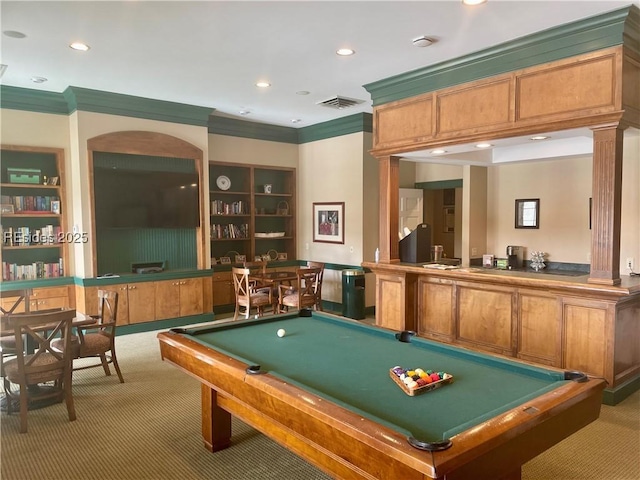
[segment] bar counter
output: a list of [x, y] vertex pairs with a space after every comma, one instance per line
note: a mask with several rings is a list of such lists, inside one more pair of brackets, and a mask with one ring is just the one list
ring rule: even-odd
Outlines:
[[376, 325], [399, 330], [414, 330], [421, 337], [505, 356], [536, 364], [581, 371], [606, 380], [605, 403], [615, 404], [640, 387], [640, 277], [623, 276], [620, 285], [608, 285], [588, 282], [588, 274], [581, 275], [492, 269], [477, 267], [460, 267], [444, 270], [426, 268], [421, 264], [363, 262], [362, 266], [373, 271], [376, 279]]

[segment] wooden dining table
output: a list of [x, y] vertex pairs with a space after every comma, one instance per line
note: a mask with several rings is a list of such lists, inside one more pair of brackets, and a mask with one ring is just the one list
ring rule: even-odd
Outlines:
[[[279, 291], [279, 285], [284, 284], [291, 284], [291, 282], [297, 280], [297, 271], [267, 271], [265, 272], [256, 272], [249, 275], [249, 279], [257, 282], [262, 285], [267, 285], [271, 286], [272, 290]], [[276, 313], [278, 302], [278, 294], [273, 299], [272, 297], [273, 312]]]

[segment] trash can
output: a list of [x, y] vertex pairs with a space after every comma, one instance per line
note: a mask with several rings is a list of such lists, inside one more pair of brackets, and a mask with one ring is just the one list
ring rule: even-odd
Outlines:
[[365, 275], [363, 270], [342, 270], [342, 315], [349, 318], [360, 320], [365, 318]]

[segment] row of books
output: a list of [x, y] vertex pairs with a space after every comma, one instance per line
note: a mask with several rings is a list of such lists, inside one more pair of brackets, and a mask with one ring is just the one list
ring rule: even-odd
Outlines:
[[57, 244], [64, 241], [63, 236], [62, 227], [50, 224], [39, 228], [31, 228], [26, 226], [12, 227], [6, 227], [0, 226], [0, 232], [2, 239], [2, 245], [6, 247], [13, 246], [29, 246], [38, 245]]
[[21, 265], [2, 261], [2, 281], [28, 280], [44, 278], [52, 278], [64, 276], [63, 263], [62, 257], [58, 262], [53, 263], [37, 262], [26, 265]]
[[211, 239], [224, 239], [245, 238], [249, 237], [249, 224], [242, 224], [238, 225], [232, 224], [211, 224]]
[[215, 200], [211, 202], [211, 215], [221, 215], [244, 214], [248, 214], [248, 202], [244, 201], [238, 201], [229, 203], [221, 200]]
[[13, 205], [14, 209], [14, 213], [35, 212], [52, 212], [51, 201], [58, 202], [61, 200], [56, 196], [13, 196], [1, 195], [1, 203], [4, 205]]

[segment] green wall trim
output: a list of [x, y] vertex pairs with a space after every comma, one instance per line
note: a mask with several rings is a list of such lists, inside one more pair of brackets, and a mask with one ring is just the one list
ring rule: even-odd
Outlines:
[[132, 283], [147, 282], [188, 278], [208, 277], [212, 275], [212, 270], [208, 269], [202, 270], [168, 270], [160, 273], [142, 274], [132, 274], [122, 275], [118, 277], [96, 278], [97, 277], [85, 278], [75, 277], [73, 283], [79, 286], [86, 287], [103, 286], [127, 283]]
[[213, 313], [207, 313], [203, 314], [184, 317], [139, 323], [127, 325], [118, 325], [116, 332], [117, 336], [158, 330], [162, 330], [194, 324], [213, 321], [215, 318]]
[[285, 127], [241, 120], [218, 116], [210, 116], [208, 132], [211, 134], [215, 134], [295, 144], [300, 144], [360, 132], [373, 132], [373, 116], [368, 113], [359, 113], [353, 115], [297, 129], [290, 127]]
[[231, 118], [212, 115], [209, 119], [208, 124], [208, 133], [230, 136], [285, 143], [298, 144], [297, 128], [287, 127], [247, 121]]
[[4, 281], [0, 282], [0, 291], [8, 291], [20, 289], [35, 288], [49, 287], [67, 285], [74, 285], [74, 277], [58, 277], [54, 278], [30, 280]]
[[633, 17], [637, 16], [638, 10], [636, 6], [630, 5], [623, 8], [538, 32], [476, 52], [460, 57], [390, 77], [363, 86], [371, 94], [374, 106], [509, 72], [623, 44], [626, 40], [637, 48], [637, 23]]
[[640, 376], [633, 378], [627, 382], [613, 389], [605, 388], [603, 395], [603, 404], [615, 406], [636, 391], [640, 390]]
[[166, 101], [151, 99], [129, 95], [120, 94], [70, 86], [63, 93], [64, 98], [68, 101], [70, 113], [76, 110], [147, 119], [207, 127], [209, 116], [214, 110], [213, 108], [196, 106]]
[[360, 132], [366, 132], [371, 133], [373, 130], [373, 114], [365, 113], [356, 114], [302, 128], [298, 129], [298, 143], [301, 144], [345, 135]]
[[69, 114], [69, 108], [66, 101], [62, 95], [58, 93], [46, 91], [1, 85], [0, 88], [0, 108], [29, 111], [34, 111], [44, 113], [67, 115]]
[[462, 188], [463, 184], [463, 179], [452, 179], [454, 180], [449, 180], [426, 182], [421, 182], [415, 183], [414, 188], [418, 189], [431, 190], [435, 190], [457, 188]]

